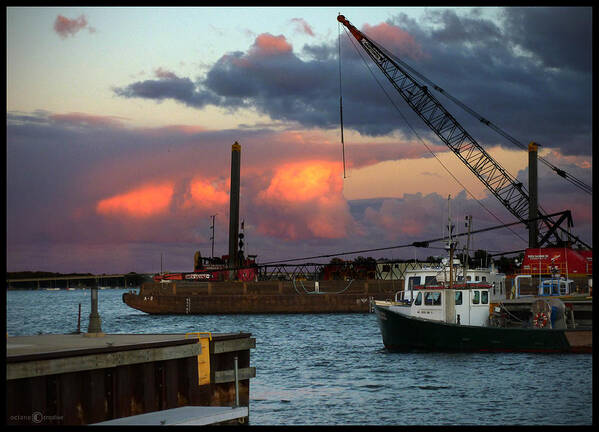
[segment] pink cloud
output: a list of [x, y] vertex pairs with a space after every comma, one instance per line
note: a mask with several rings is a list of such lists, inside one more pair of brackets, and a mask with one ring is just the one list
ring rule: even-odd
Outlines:
[[348, 229], [353, 224], [353, 219], [349, 213], [349, 207], [342, 195], [343, 185], [340, 163], [320, 160], [289, 163], [276, 167], [267, 187], [257, 193], [256, 204], [262, 207], [261, 219], [257, 225], [258, 232], [265, 235], [294, 240], [306, 238], [341, 238], [347, 235]]
[[274, 36], [268, 33], [263, 33], [256, 37], [254, 44], [250, 49], [250, 53], [253, 55], [258, 55], [267, 56], [288, 53], [292, 52], [292, 47], [283, 35], [278, 36]]
[[56, 33], [60, 35], [63, 39], [69, 36], [73, 36], [81, 30], [87, 27], [88, 31], [91, 33], [95, 32], [95, 28], [86, 26], [88, 26], [87, 20], [84, 15], [82, 15], [75, 19], [70, 19], [65, 17], [61, 15], [58, 15], [54, 23], [54, 29]]
[[315, 36], [311, 27], [304, 19], [300, 18], [294, 18], [290, 21], [296, 24], [296, 28], [298, 32], [304, 33], [311, 36]]
[[177, 75], [170, 71], [166, 70], [161, 67], [160, 67], [155, 70], [155, 75], [160, 78], [174, 79], [178, 78]]
[[74, 112], [73, 113], [61, 114], [54, 114], [49, 116], [49, 118], [57, 123], [82, 126], [107, 126], [109, 127], [122, 126], [121, 118], [113, 116], [103, 116]]
[[375, 41], [388, 48], [396, 48], [399, 52], [400, 55], [406, 55], [415, 59], [419, 59], [425, 56], [420, 45], [414, 39], [409, 33], [395, 26], [383, 22], [383, 23], [373, 26], [368, 25], [370, 24], [364, 24], [363, 30], [366, 35], [372, 37]]
[[229, 202], [229, 192], [224, 184], [200, 178], [194, 178], [189, 185], [189, 195], [182, 205], [182, 208], [189, 208], [193, 207], [209, 209], [218, 208], [224, 208]]
[[[365, 211], [365, 221], [380, 228], [392, 239], [397, 239], [407, 236], [412, 238], [424, 234], [422, 233], [438, 232], [443, 222], [442, 218], [445, 210], [446, 201], [436, 193], [423, 196], [420, 192], [415, 194], [405, 194], [403, 199], [385, 199], [378, 210], [368, 207]], [[460, 196], [457, 198], [453, 197], [455, 202], [463, 202], [464, 197]]]
[[146, 185], [133, 190], [110, 197], [99, 201], [96, 207], [97, 212], [104, 215], [113, 216], [120, 216], [124, 215], [136, 218], [146, 218], [163, 213], [168, 209], [173, 193], [173, 183], [165, 183], [157, 185]]

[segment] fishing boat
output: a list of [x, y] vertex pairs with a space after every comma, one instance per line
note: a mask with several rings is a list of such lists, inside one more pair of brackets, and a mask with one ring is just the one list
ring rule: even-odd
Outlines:
[[528, 352], [570, 352], [590, 353], [592, 349], [592, 326], [577, 326], [564, 302], [558, 298], [536, 298], [526, 310], [515, 313], [503, 302], [494, 302], [490, 300], [491, 284], [450, 284], [450, 286], [442, 285], [418, 287], [416, 297], [407, 309], [399, 305], [387, 305], [376, 302], [374, 306], [384, 345], [388, 351], [410, 351], [414, 350], [439, 351], [499, 352], [503, 351]]
[[[449, 280], [448, 276], [451, 272], [455, 277], [456, 282], [470, 285], [471, 284], [487, 283], [491, 286], [490, 295], [492, 300], [499, 300], [507, 298], [506, 283], [506, 275], [497, 271], [494, 265], [487, 267], [468, 268], [461, 264], [460, 259], [453, 259], [453, 267], [450, 272], [449, 260], [445, 257], [439, 265], [426, 265], [419, 268], [406, 269], [404, 275], [404, 282], [403, 289], [396, 292], [393, 300], [388, 300], [376, 301], [377, 304], [384, 306], [394, 306], [394, 309], [405, 313], [409, 313], [409, 308], [417, 294], [416, 290], [423, 286], [434, 286]], [[462, 276], [466, 273], [466, 277]]]

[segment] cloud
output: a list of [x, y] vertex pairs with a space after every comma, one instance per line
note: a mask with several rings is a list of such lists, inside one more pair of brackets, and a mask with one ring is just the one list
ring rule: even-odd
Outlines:
[[163, 213], [167, 210], [173, 195], [173, 183], [166, 183], [157, 185], [148, 185], [120, 194], [100, 200], [96, 207], [97, 212], [104, 215], [113, 216], [127, 216], [135, 218], [146, 218], [158, 214]]
[[108, 116], [90, 115], [90, 114], [74, 112], [75, 113], [59, 114], [53, 114], [49, 116], [49, 119], [59, 124], [77, 126], [104, 127], [105, 126], [123, 126], [122, 118], [113, 116]]
[[178, 78], [175, 73], [171, 72], [160, 67], [155, 70], [155, 75], [159, 78], [173, 79], [177, 79]]
[[[261, 262], [385, 246], [441, 237], [446, 218], [447, 198], [437, 192], [424, 195], [404, 193], [402, 198], [348, 200], [343, 196], [347, 182], [342, 178], [341, 148], [333, 133], [317, 129], [274, 130], [265, 128], [215, 131], [192, 125], [176, 125], [152, 128], [133, 128], [113, 117], [79, 113], [60, 114], [42, 111], [7, 113], [7, 269], [16, 270], [27, 267], [70, 270], [66, 254], [56, 254], [58, 246], [86, 255], [70, 262], [87, 272], [95, 259], [117, 266], [104, 271], [156, 271], [161, 251], [169, 255], [172, 270], [190, 270], [194, 251], [210, 251], [210, 215], [217, 214], [215, 254], [226, 254], [228, 247], [228, 196], [231, 143], [237, 139], [241, 144], [241, 218], [245, 220], [247, 253], [258, 253]], [[593, 223], [591, 199], [539, 163], [540, 203], [549, 212], [572, 209], [575, 234], [590, 244]], [[422, 147], [400, 135], [381, 139], [362, 137], [350, 146], [357, 165], [365, 166], [389, 159], [422, 158]], [[466, 213], [474, 216], [474, 229], [498, 225], [499, 221], [463, 193], [452, 198], [452, 212], [458, 225]], [[475, 236], [475, 247], [497, 251], [523, 248], [527, 244], [507, 229]], [[592, 166], [588, 157], [565, 155], [552, 149], [551, 158], [569, 172], [591, 184]], [[410, 250], [385, 251], [373, 256], [404, 257], [441, 254], [435, 249]], [[481, 201], [505, 223], [515, 220], [493, 196]], [[522, 170], [516, 177], [527, 184], [527, 170]], [[513, 228], [526, 240], [526, 229]], [[114, 263], [116, 249], [123, 262]], [[409, 169], [396, 175], [410, 175]]]
[[54, 31], [65, 40], [68, 36], [73, 36], [81, 30], [87, 27], [87, 28], [90, 33], [94, 33], [96, 31], [95, 28], [88, 26], [87, 20], [84, 15], [79, 16], [78, 18], [72, 19], [67, 18], [62, 15], [58, 15], [54, 23]]
[[295, 24], [296, 31], [313, 37], [314, 33], [311, 27], [304, 19], [300, 18], [294, 18], [290, 21]]
[[123, 87], [114, 87], [113, 91], [116, 95], [127, 98], [142, 98], [160, 101], [167, 99], [173, 99], [192, 107], [201, 108], [210, 103], [214, 104], [218, 103], [218, 98], [212, 94], [207, 92], [197, 90], [195, 84], [188, 78], [180, 78], [173, 74], [161, 72], [158, 74], [159, 80], [147, 80], [133, 83]]
[[[533, 8], [510, 7], [503, 10], [506, 26], [506, 30], [510, 35], [513, 43], [532, 55], [546, 67], [561, 69], [570, 69], [576, 72], [590, 73], [592, 65], [592, 7], [567, 7]], [[546, 43], [549, 38], [554, 42]], [[559, 37], [553, 38], [556, 33]]]
[[[362, 30], [370, 37], [524, 144], [533, 140], [567, 155], [590, 155], [591, 143], [592, 84], [590, 61], [590, 22], [586, 8], [507, 8], [494, 20], [479, 11], [429, 10], [418, 22], [401, 13], [386, 22], [364, 25]], [[164, 74], [157, 80], [140, 81], [114, 89], [117, 96], [136, 97], [159, 101], [169, 98], [199, 110], [209, 104], [231, 110], [252, 109], [277, 121], [301, 127], [331, 129], [339, 127], [339, 79], [336, 41], [304, 45], [302, 51], [307, 57], [299, 58], [286, 36], [263, 33], [246, 50], [226, 53], [198, 80]], [[440, 142], [428, 127], [406, 105], [397, 92], [369, 61], [378, 82], [373, 79], [349, 39], [343, 37], [341, 49], [344, 127], [366, 136], [376, 137], [400, 133], [409, 139], [419, 136], [434, 142]], [[502, 145], [513, 148], [512, 144], [441, 96], [436, 94], [439, 100], [471, 135], [484, 146]]]
[[265, 33], [256, 37], [254, 44], [250, 49], [249, 54], [252, 57], [270, 56], [291, 53], [292, 47], [283, 35], [275, 36]]
[[422, 48], [408, 32], [396, 26], [386, 23], [381, 23], [374, 26], [365, 23], [363, 28], [363, 32], [386, 48], [393, 52], [400, 57], [406, 56], [417, 60], [426, 56]]
[[226, 206], [229, 202], [229, 192], [222, 181], [221, 184], [219, 184], [209, 180], [200, 178], [196, 178], [190, 183], [189, 188], [190, 192], [189, 197], [183, 204], [184, 208], [195, 206], [202, 207], [214, 208]]
[[347, 236], [347, 231], [351, 223], [351, 218], [347, 204], [342, 195], [343, 186], [341, 175], [341, 164], [327, 161], [312, 160], [308, 161], [288, 163], [276, 168], [267, 187], [257, 193], [256, 204], [266, 217], [258, 223], [258, 232], [267, 235], [285, 239], [295, 240], [309, 238], [341, 238]]

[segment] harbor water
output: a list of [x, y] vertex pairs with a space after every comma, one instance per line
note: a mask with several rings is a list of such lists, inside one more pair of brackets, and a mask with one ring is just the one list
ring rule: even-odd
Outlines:
[[[251, 365], [256, 367], [256, 377], [250, 381], [250, 425], [592, 425], [592, 354], [460, 353], [390, 353], [384, 350], [375, 314], [258, 315], [152, 316], [128, 307], [122, 301], [123, 288], [99, 290], [99, 309], [102, 331], [106, 333], [250, 332], [256, 339], [256, 348], [251, 350]], [[78, 305], [81, 304], [81, 331], [86, 332], [90, 313], [90, 290], [28, 291], [7, 291], [6, 329], [9, 336], [73, 332], [77, 329]]]

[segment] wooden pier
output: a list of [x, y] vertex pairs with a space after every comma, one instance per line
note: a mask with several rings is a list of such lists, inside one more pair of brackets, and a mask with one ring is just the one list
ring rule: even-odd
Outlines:
[[[170, 419], [186, 414], [182, 420], [196, 424], [207, 424], [214, 421], [247, 423], [249, 419], [249, 384], [256, 372], [250, 365], [250, 349], [255, 347], [255, 339], [248, 333], [130, 334], [89, 334], [7, 337], [7, 394], [7, 424], [30, 425], [79, 425], [99, 423], [121, 419], [122, 424], [135, 424], [135, 416], [146, 415], [138, 418], [140, 422], [148, 421], [148, 414], [161, 412]], [[209, 407], [248, 408], [244, 410], [202, 410], [193, 408]], [[187, 407], [182, 411], [172, 410]]]

